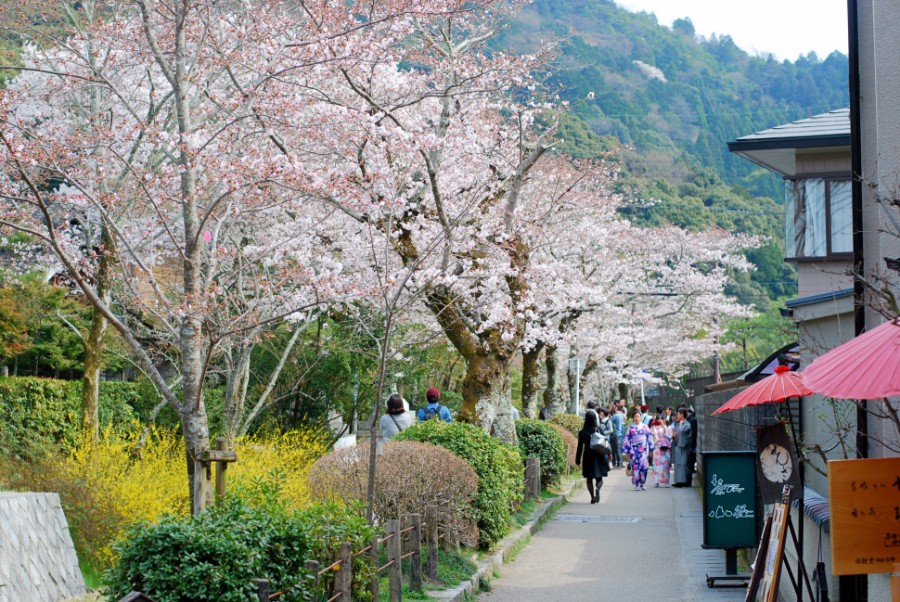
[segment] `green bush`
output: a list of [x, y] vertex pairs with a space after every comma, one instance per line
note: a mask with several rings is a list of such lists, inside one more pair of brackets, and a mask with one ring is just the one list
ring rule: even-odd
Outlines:
[[540, 458], [541, 476], [541, 481], [544, 486], [558, 484], [561, 476], [564, 472], [566, 467], [566, 450], [564, 440], [553, 426], [543, 421], [532, 419], [516, 420], [516, 430], [520, 449], [525, 457], [536, 457]]
[[[159, 602], [244, 602], [255, 598], [255, 586], [250, 580], [257, 578], [269, 578], [273, 591], [284, 591], [283, 600], [294, 601], [308, 600], [310, 595], [322, 594], [330, 584], [331, 572], [324, 575], [320, 584], [321, 592], [314, 592], [312, 573], [305, 567], [308, 560], [318, 560], [322, 566], [330, 565], [341, 543], [349, 540], [354, 551], [362, 550], [371, 540], [374, 530], [367, 525], [357, 507], [315, 504], [301, 511], [290, 511], [283, 505], [254, 506], [231, 496], [222, 507], [215, 507], [197, 517], [167, 516], [155, 525], [142, 524], [132, 528], [117, 548], [120, 558], [118, 564], [105, 575], [107, 599], [112, 602], [120, 599], [132, 590], [141, 591]], [[367, 555], [360, 555], [354, 561], [354, 600], [368, 601], [371, 597], [366, 589], [370, 575]]]
[[557, 413], [550, 418], [549, 422], [560, 425], [576, 436], [577, 436], [584, 424], [584, 419], [581, 417], [573, 414], [563, 413]]
[[418, 423], [399, 434], [395, 439], [425, 442], [444, 447], [465, 460], [472, 466], [478, 478], [478, 489], [474, 510], [480, 533], [480, 542], [483, 547], [490, 547], [499, 541], [508, 531], [514, 509], [520, 504], [523, 492], [523, 457], [519, 449], [493, 438], [475, 426], [458, 422], [449, 423], [433, 420]]
[[[34, 450], [71, 449], [80, 436], [81, 407], [81, 382], [29, 377], [0, 377], [0, 450], [14, 457], [29, 458]], [[109, 381], [100, 382], [99, 414], [101, 426], [126, 423], [134, 417], [130, 404], [136, 397], [136, 388], [133, 383]]]
[[309, 538], [301, 522], [286, 515], [251, 507], [233, 498], [221, 507], [216, 507], [194, 518], [167, 516], [153, 526], [143, 524], [131, 529], [117, 550], [120, 555], [119, 563], [106, 574], [107, 596], [110, 601], [119, 600], [133, 590], [142, 592], [159, 602], [203, 601], [242, 602], [252, 599], [255, 589], [251, 578], [270, 578], [275, 590], [288, 589], [285, 600], [302, 600], [301, 592], [312, 579], [304, 564], [309, 552]]

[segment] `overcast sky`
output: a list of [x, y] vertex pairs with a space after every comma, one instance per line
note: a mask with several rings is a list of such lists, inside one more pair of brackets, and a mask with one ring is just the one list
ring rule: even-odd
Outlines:
[[738, 2], [733, 0], [614, 0], [617, 4], [636, 12], [643, 11], [655, 13], [659, 23], [669, 27], [678, 18], [690, 17], [698, 34], [708, 38], [713, 33], [720, 35], [730, 35], [738, 47], [752, 54], [770, 53], [781, 59], [796, 60], [799, 55], [814, 51], [822, 60], [835, 49], [847, 55], [848, 36], [847, 31], [847, 0], [755, 0]]

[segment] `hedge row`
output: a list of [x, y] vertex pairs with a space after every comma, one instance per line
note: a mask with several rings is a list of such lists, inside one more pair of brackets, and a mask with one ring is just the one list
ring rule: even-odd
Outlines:
[[520, 505], [523, 495], [523, 455], [519, 449], [492, 437], [476, 426], [460, 422], [446, 423], [433, 420], [418, 423], [408, 428], [397, 436], [395, 440], [407, 440], [424, 442], [446, 448], [469, 463], [478, 477], [478, 490], [474, 505], [474, 512], [480, 532], [480, 542], [483, 547], [491, 547], [507, 534], [513, 511]]
[[[15, 457], [27, 458], [36, 450], [58, 449], [68, 451], [76, 444], [80, 435], [82, 382], [30, 377], [0, 377], [0, 450]], [[137, 384], [127, 382], [105, 381], [100, 384], [99, 415], [101, 426], [124, 423], [136, 418], [131, 405], [137, 397]]]

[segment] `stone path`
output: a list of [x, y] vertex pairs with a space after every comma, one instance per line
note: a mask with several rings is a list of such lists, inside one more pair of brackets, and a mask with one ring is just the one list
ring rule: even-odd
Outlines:
[[479, 602], [572, 601], [660, 602], [664, 601], [743, 602], [745, 590], [738, 588], [707, 588], [705, 574], [720, 575], [725, 573], [723, 550], [702, 550], [701, 504], [696, 489], [656, 489], [651, 486], [647, 491], [635, 492], [623, 470], [616, 470], [605, 480], [600, 504], [590, 505], [588, 493], [582, 484], [570, 498], [568, 503], [543, 528], [512, 563], [504, 566], [500, 577], [493, 580], [492, 592], [479, 595]]

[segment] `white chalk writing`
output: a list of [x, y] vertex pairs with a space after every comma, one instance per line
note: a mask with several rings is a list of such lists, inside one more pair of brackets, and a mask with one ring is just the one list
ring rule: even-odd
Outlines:
[[747, 505], [737, 505], [733, 510], [724, 508], [720, 504], [717, 509], [709, 512], [708, 516], [715, 519], [728, 518], [740, 519], [747, 518], [754, 518], [754, 510], [747, 509]]
[[711, 494], [720, 496], [732, 493], [740, 493], [744, 491], [744, 488], [738, 484], [725, 484], [722, 478], [718, 478], [716, 474], [713, 474], [711, 481], [712, 487]]

